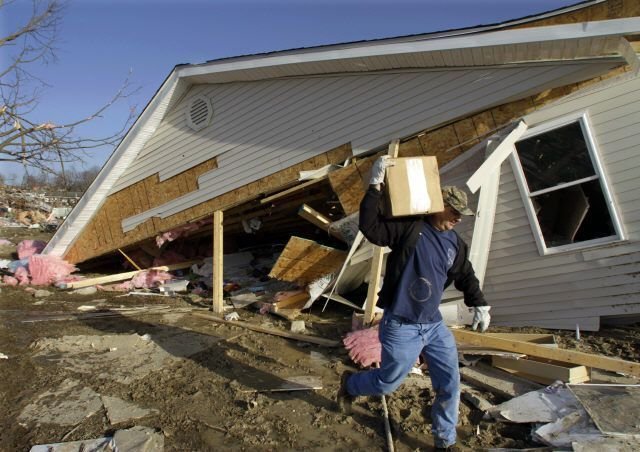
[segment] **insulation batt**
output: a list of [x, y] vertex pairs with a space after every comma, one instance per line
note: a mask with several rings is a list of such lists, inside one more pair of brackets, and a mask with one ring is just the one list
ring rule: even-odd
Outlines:
[[367, 367], [381, 362], [381, 345], [378, 336], [378, 329], [376, 325], [375, 327], [356, 331], [348, 333], [343, 340], [343, 344], [348, 351], [349, 356], [353, 362], [362, 366]]
[[39, 254], [46, 246], [46, 242], [37, 240], [25, 240], [20, 242], [17, 246], [17, 252], [19, 261], [20, 260], [28, 258], [35, 254]]
[[3, 283], [10, 286], [14, 286], [18, 285], [18, 279], [17, 279], [14, 277], [8, 275], [4, 275], [6, 276], [3, 276]]
[[47, 285], [61, 281], [67, 280], [72, 272], [78, 270], [75, 266], [65, 261], [61, 258], [57, 256], [36, 254], [29, 257], [29, 270], [32, 279], [31, 282], [34, 285]]
[[29, 283], [29, 274], [28, 270], [24, 267], [18, 267], [14, 273], [14, 277], [18, 280], [19, 285], [28, 285]]

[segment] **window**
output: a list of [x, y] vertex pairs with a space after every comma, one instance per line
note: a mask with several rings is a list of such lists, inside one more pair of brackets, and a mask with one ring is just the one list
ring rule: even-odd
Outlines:
[[515, 143], [516, 153], [515, 165], [520, 177], [520, 186], [526, 199], [529, 217], [532, 221], [539, 248], [543, 254], [574, 249], [621, 239], [622, 235], [619, 221], [612, 203], [589, 132], [585, 116], [558, 124], [531, 128], [524, 137]]

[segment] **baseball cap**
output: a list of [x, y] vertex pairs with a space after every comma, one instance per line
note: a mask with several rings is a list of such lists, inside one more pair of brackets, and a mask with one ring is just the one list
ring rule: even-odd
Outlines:
[[444, 203], [449, 205], [462, 215], [473, 216], [474, 212], [468, 207], [468, 200], [467, 195], [465, 191], [457, 187], [453, 186], [443, 186], [441, 189]]

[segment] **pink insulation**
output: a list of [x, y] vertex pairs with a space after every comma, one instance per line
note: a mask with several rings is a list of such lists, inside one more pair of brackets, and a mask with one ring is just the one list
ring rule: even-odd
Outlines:
[[14, 244], [10, 241], [6, 239], [0, 239], [0, 246], [10, 246]]
[[25, 259], [35, 254], [39, 254], [46, 246], [46, 242], [38, 240], [24, 240], [17, 245], [17, 252], [19, 260]]
[[167, 272], [152, 270], [147, 271], [143, 271], [135, 275], [130, 282], [132, 283], [133, 287], [138, 288], [151, 288], [156, 287], [173, 278], [173, 276]]
[[60, 281], [64, 281], [68, 279], [71, 273], [78, 269], [73, 265], [68, 263], [58, 256], [36, 254], [29, 257], [29, 271], [31, 275], [33, 285], [48, 285]]
[[21, 285], [28, 285], [29, 283], [29, 274], [28, 270], [24, 267], [20, 267], [15, 270], [14, 276], [17, 280], [20, 286]]
[[3, 276], [3, 283], [10, 286], [14, 286], [18, 285], [18, 279], [15, 279], [17, 278], [10, 276], [7, 275]]
[[348, 351], [349, 355], [353, 362], [364, 367], [370, 366], [381, 361], [381, 344], [378, 337], [378, 327], [374, 327], [366, 329], [360, 330], [348, 333], [342, 341]]

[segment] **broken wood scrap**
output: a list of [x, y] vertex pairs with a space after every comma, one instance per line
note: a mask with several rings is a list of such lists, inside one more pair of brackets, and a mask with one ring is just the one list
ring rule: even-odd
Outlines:
[[260, 389], [242, 390], [241, 393], [252, 393], [265, 392], [269, 393], [278, 392], [301, 391], [318, 390], [324, 389], [323, 388], [320, 377], [310, 376], [295, 376], [293, 377], [288, 377], [284, 378], [281, 384], [275, 387]]
[[473, 345], [484, 346], [509, 351], [523, 353], [527, 355], [551, 360], [618, 372], [640, 377], [640, 363], [638, 363], [587, 353], [563, 349], [556, 349], [522, 341], [511, 340], [488, 336], [481, 333], [458, 329], [453, 329], [452, 332], [457, 341]]
[[477, 391], [473, 388], [469, 386], [464, 383], [460, 383], [461, 396], [468, 402], [481, 411], [485, 413], [490, 411], [495, 407], [492, 403], [488, 401]]
[[516, 397], [526, 393], [540, 389], [542, 386], [538, 384], [512, 375], [504, 371], [479, 363], [476, 366], [460, 368], [461, 378], [474, 386], [480, 387], [503, 397], [510, 398]]
[[284, 291], [278, 292], [274, 295], [273, 302], [277, 309], [289, 308], [290, 309], [302, 309], [310, 297], [309, 294], [301, 290], [295, 291]]
[[492, 365], [527, 379], [543, 384], [550, 384], [558, 380], [567, 383], [584, 383], [590, 380], [588, 369], [584, 366], [568, 366], [563, 363], [551, 362], [542, 362], [534, 359], [518, 358], [514, 359], [509, 357], [497, 356], [492, 356]]
[[332, 222], [325, 216], [306, 204], [302, 204], [298, 211], [298, 215], [310, 222], [320, 229], [326, 232], [330, 235], [340, 240], [344, 241], [344, 239], [340, 233], [335, 228], [331, 228]]
[[346, 259], [347, 253], [343, 251], [317, 244], [315, 241], [292, 236], [269, 274], [269, 277], [284, 281], [295, 282], [301, 285], [306, 285], [319, 278], [338, 271]]
[[313, 336], [276, 330], [275, 329], [262, 327], [245, 322], [229, 321], [222, 319], [211, 314], [200, 313], [194, 312], [193, 315], [197, 317], [203, 318], [214, 322], [247, 329], [258, 332], [269, 334], [299, 341], [306, 342], [328, 347], [337, 347], [341, 344], [339, 341]]
[[104, 276], [69, 282], [60, 285], [60, 288], [65, 289], [72, 289], [92, 286], [95, 285], [127, 280], [132, 278], [138, 274], [145, 271], [166, 271], [164, 272], [183, 269], [191, 267], [192, 265], [201, 263], [201, 260], [193, 260], [164, 266], [153, 267], [146, 269], [127, 272]]

